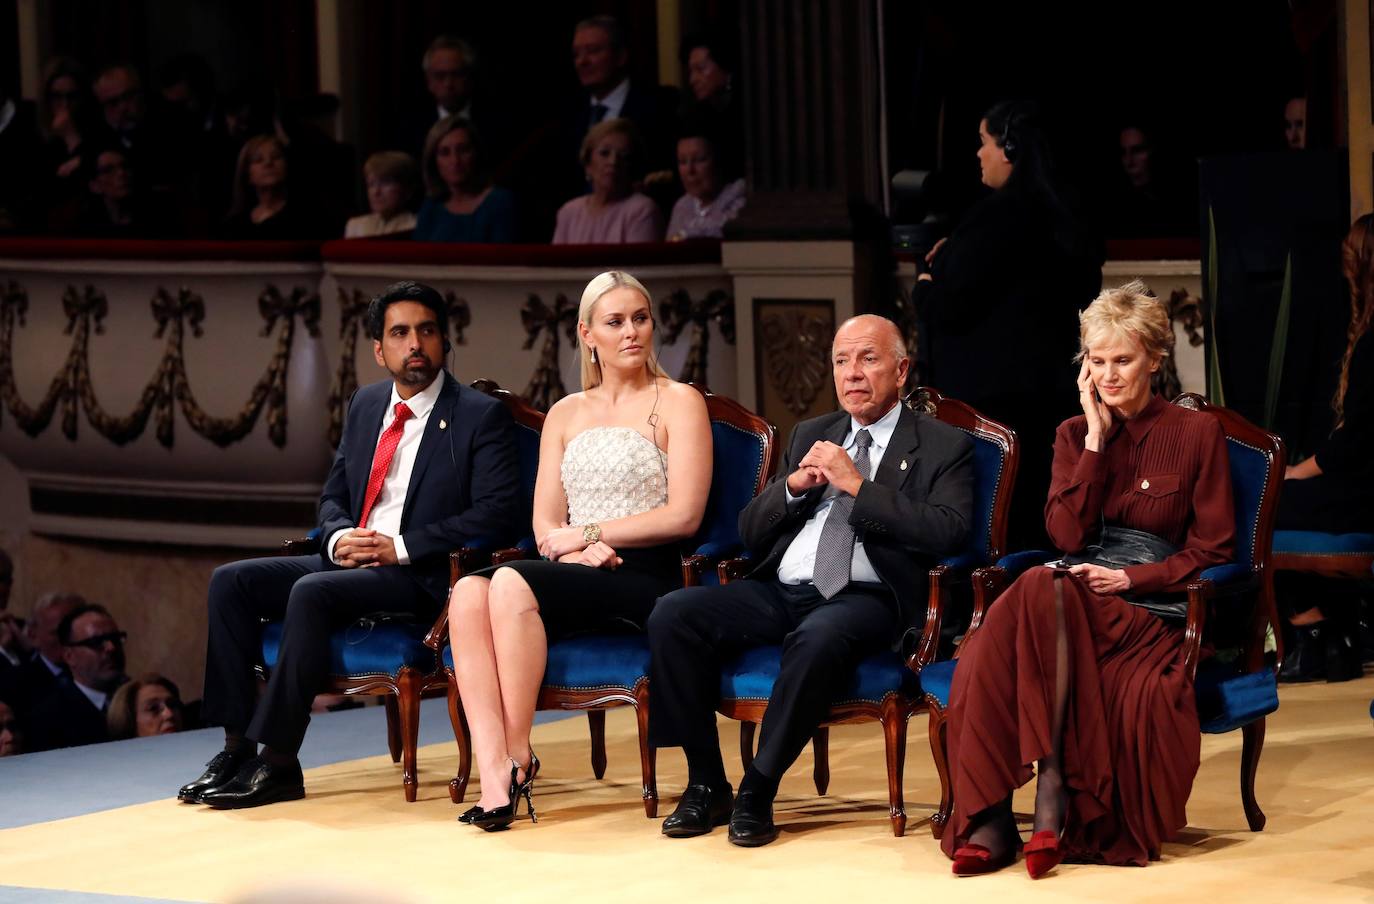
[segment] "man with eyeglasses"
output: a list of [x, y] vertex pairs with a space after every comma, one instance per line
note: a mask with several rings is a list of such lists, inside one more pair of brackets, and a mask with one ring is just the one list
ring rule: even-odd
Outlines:
[[63, 649], [63, 658], [70, 672], [70, 680], [62, 683], [36, 706], [33, 713], [35, 749], [41, 750], [83, 745], [109, 740], [106, 713], [114, 691], [126, 681], [124, 644], [127, 637], [106, 608], [100, 605], [87, 603], [71, 610], [62, 620], [58, 628], [58, 637]]

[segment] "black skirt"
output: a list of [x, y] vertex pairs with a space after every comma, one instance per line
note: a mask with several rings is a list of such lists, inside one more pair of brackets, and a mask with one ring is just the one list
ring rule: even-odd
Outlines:
[[646, 548], [617, 550], [624, 562], [615, 570], [541, 560], [522, 560], [476, 571], [473, 575], [490, 577], [499, 568], [515, 569], [531, 588], [537, 601], [549, 643], [582, 633], [642, 633], [657, 598], [682, 586], [679, 546], [675, 543]]

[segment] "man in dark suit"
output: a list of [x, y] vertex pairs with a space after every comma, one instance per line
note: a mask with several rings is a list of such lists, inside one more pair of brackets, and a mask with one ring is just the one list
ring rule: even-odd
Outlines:
[[13, 670], [9, 680], [12, 689], [10, 702], [22, 720], [28, 720], [36, 703], [51, 693], [62, 683], [71, 679], [65, 656], [65, 650], [59, 635], [60, 625], [68, 614], [86, 602], [80, 595], [64, 592], [50, 592], [38, 598], [24, 628], [26, 644], [30, 651]]
[[72, 609], [62, 618], [57, 633], [63, 648], [63, 658], [71, 677], [61, 681], [32, 707], [30, 721], [33, 727], [33, 743], [31, 749], [44, 750], [103, 742], [109, 739], [106, 716], [111, 696], [126, 680], [124, 646], [126, 636], [105, 607], [95, 604], [82, 604]]
[[[927, 571], [939, 560], [964, 547], [972, 519], [972, 441], [960, 431], [906, 408], [899, 397], [911, 364], [896, 326], [885, 318], [865, 314], [843, 323], [831, 347], [835, 386], [843, 411], [802, 422], [793, 431], [780, 472], [740, 515], [740, 535], [759, 563], [744, 580], [719, 587], [696, 587], [673, 592], [657, 601], [648, 625], [651, 652], [650, 743], [656, 747], [682, 746], [689, 766], [688, 786], [676, 810], [663, 823], [663, 833], [673, 837], [701, 835], [728, 820], [730, 842], [755, 847], [776, 839], [771, 807], [782, 775], [796, 759], [862, 658], [886, 647], [900, 647], [903, 636], [924, 618]], [[715, 723], [721, 663], [748, 647], [781, 643], [782, 662], [763, 721], [758, 753], [742, 780], [737, 800], [726, 778]]]
[[[376, 360], [392, 378], [358, 390], [351, 401], [341, 441], [320, 500], [320, 554], [252, 559], [219, 567], [209, 587], [209, 632], [203, 719], [225, 727], [226, 744], [201, 777], [181, 788], [179, 798], [220, 808], [237, 808], [299, 798], [305, 793], [297, 754], [306, 731], [312, 699], [327, 686], [330, 633], [379, 610], [432, 620], [447, 594], [447, 553], [478, 537], [503, 543], [529, 526], [517, 524], [521, 510], [513, 422], [502, 403], [456, 382], [442, 367], [447, 335], [446, 305], [436, 290], [412, 281], [391, 285], [371, 303], [367, 318]], [[285, 619], [280, 652], [261, 701], [257, 702], [253, 668], [261, 654], [261, 619]]]

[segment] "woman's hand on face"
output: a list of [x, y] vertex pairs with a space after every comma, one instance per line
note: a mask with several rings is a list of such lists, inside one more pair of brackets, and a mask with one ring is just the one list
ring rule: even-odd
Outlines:
[[1089, 447], [1093, 451], [1098, 451], [1094, 440], [1100, 440], [1112, 423], [1111, 409], [1098, 397], [1089, 374], [1089, 367], [1086, 359], [1082, 365], [1077, 380], [1079, 400], [1087, 422]]
[[565, 523], [552, 530], [539, 540], [539, 550], [541, 555], [550, 560], [561, 561], [564, 555], [582, 550], [586, 547], [581, 526], [571, 527]]
[[580, 552], [579, 563], [590, 567], [613, 570], [623, 563], [623, 559], [617, 555], [614, 550], [602, 541], [597, 541], [584, 549]]
[[1095, 593], [1106, 595], [1118, 594], [1130, 589], [1131, 580], [1124, 570], [1111, 569], [1089, 563], [1083, 563], [1068, 567], [1068, 571], [1079, 578]]

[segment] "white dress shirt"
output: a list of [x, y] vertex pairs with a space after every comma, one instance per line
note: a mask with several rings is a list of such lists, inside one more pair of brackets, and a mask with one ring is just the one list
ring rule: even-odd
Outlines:
[[625, 78], [611, 91], [601, 99], [589, 96], [589, 106], [600, 105], [606, 107], [607, 112], [599, 122], [603, 122], [620, 117], [628, 96], [630, 85], [630, 78]]
[[470, 101], [460, 109], [455, 111], [450, 111], [441, 105], [436, 105], [437, 117], [435, 123], [450, 115], [457, 115], [464, 119], [471, 121], [472, 102]]
[[77, 681], [73, 680], [74, 685], [99, 711], [104, 712], [106, 708], [106, 703], [108, 699], [108, 695], [102, 692], [84, 685]]
[[51, 674], [56, 677], [64, 675], [64, 670], [62, 666], [54, 663], [41, 653], [38, 653], [38, 659]]
[[[442, 369], [430, 385], [407, 400], [401, 399], [394, 385], [377, 440], [395, 420], [396, 404], [404, 400], [413, 415], [403, 423], [401, 437], [391, 461], [390, 468], [371, 511], [366, 527], [393, 539], [398, 564], [409, 565], [410, 561], [400, 530], [401, 516], [414, 464], [428, 418], [445, 383]], [[341, 564], [334, 554], [335, 547], [341, 537], [353, 529], [347, 528], [335, 532], [328, 541], [328, 556], [336, 564]], [[369, 460], [369, 476], [372, 464]]]
[[[783, 583], [794, 585], [812, 582], [817, 548], [823, 526], [832, 508], [835, 495], [821, 503], [787, 548], [778, 567], [778, 580]], [[901, 406], [899, 402], [877, 421], [865, 428], [851, 417], [850, 427], [842, 446], [852, 459], [855, 453], [857, 432], [866, 428], [872, 440], [869, 449], [869, 473], [860, 476], [869, 481], [877, 471], [900, 416]], [[851, 567], [851, 580], [857, 582], [880, 583], [880, 579], [865, 552], [863, 542], [856, 536]], [[789, 506], [803, 498], [793, 494], [784, 486]]]

